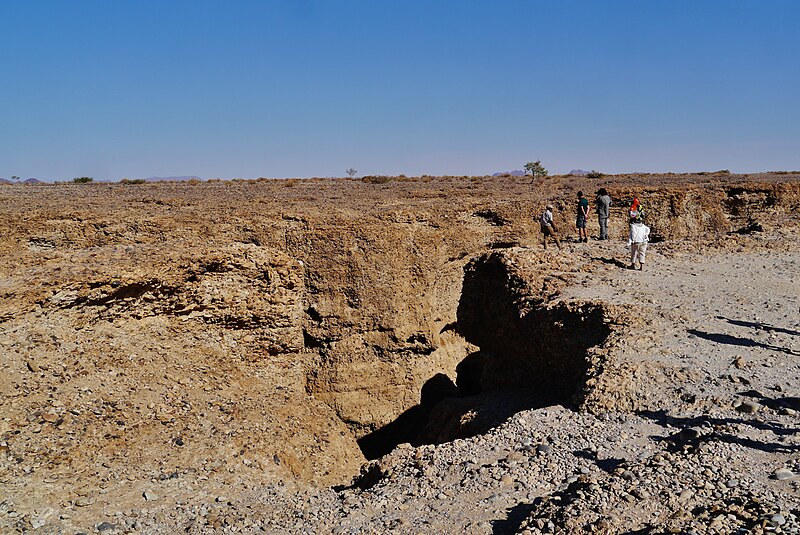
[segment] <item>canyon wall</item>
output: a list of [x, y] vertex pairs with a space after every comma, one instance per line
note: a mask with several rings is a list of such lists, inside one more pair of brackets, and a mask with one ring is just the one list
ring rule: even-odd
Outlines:
[[[636, 193], [644, 203], [655, 242], [715, 247], [715, 237], [780, 225], [800, 213], [800, 184], [794, 176], [762, 176], [757, 183], [738, 177], [697, 176], [677, 185], [662, 185], [656, 177], [612, 177], [601, 183], [567, 176], [536, 184], [517, 178], [398, 180], [380, 185], [344, 180], [275, 181], [196, 184], [10, 186], [1, 188], [0, 317], [3, 358], [10, 372], [2, 381], [4, 419], [0, 429], [6, 447], [21, 456], [9, 474], [32, 474], [40, 464], [69, 473], [88, 459], [111, 468], [96, 470], [97, 478], [119, 477], [126, 469], [156, 476], [167, 466], [241, 458], [247, 467], [326, 484], [347, 481], [366, 456], [377, 456], [401, 441], [441, 441], [481, 431], [518, 408], [555, 403], [587, 408], [632, 408], [635, 402], [604, 374], [620, 367], [612, 347], [632, 321], [625, 310], [602, 303], [559, 303], [558, 296], [576, 270], [591, 270], [591, 265], [565, 252], [542, 250], [535, 216], [546, 202], [554, 202], [562, 236], [570, 233], [575, 192], [605, 185], [613, 196], [611, 235], [616, 241], [626, 239], [625, 200]], [[503, 411], [481, 410], [499, 398], [506, 395]], [[137, 459], [136, 467], [122, 466], [121, 459]]]

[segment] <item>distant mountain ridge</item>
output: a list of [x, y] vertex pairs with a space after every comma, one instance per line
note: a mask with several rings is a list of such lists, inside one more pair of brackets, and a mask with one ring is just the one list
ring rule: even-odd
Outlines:
[[154, 176], [148, 177], [143, 179], [149, 182], [168, 181], [181, 181], [198, 180], [202, 180], [199, 176], [175, 176], [159, 177]]
[[525, 171], [521, 170], [515, 170], [511, 171], [506, 171], [493, 173], [492, 176], [500, 176], [504, 175], [519, 176], [525, 176]]
[[571, 175], [578, 176], [583, 176], [587, 175], [591, 171], [587, 171], [580, 169], [575, 169], [571, 171], [567, 174]]
[[30, 184], [39, 184], [44, 182], [35, 178], [29, 178], [23, 181], [14, 181], [3, 178], [0, 178], [0, 184], [9, 185], [17, 183]]

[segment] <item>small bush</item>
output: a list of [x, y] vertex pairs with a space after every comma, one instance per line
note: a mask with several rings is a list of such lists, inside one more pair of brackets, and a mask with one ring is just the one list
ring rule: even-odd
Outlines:
[[130, 185], [141, 184], [145, 184], [148, 182], [144, 179], [134, 179], [132, 180], [130, 179], [125, 178], [120, 181], [121, 184]]
[[362, 182], [366, 183], [377, 184], [384, 184], [390, 182], [393, 178], [388, 176], [382, 175], [368, 175], [361, 178]]
[[288, 179], [284, 182], [284, 186], [287, 187], [292, 187], [296, 186], [299, 182], [299, 180], [295, 178], [296, 179]]
[[730, 174], [730, 171], [727, 169], [723, 169], [715, 172], [714, 174], [719, 174], [726, 175]]
[[594, 170], [593, 170], [585, 175], [587, 176], [585, 177], [592, 179], [599, 179], [604, 177], [605, 175], [604, 173]]
[[93, 179], [92, 177], [75, 177], [77, 178], [73, 178], [73, 182], [79, 184], [90, 183], [94, 180]]

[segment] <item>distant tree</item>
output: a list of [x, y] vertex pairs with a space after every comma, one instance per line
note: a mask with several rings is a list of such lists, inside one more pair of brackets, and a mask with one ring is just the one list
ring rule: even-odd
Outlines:
[[352, 178], [357, 174], [357, 170], [353, 168], [350, 168], [346, 170], [346, 173]]
[[587, 179], [588, 178], [597, 179], [605, 177], [604, 173], [594, 170], [586, 174]]
[[85, 183], [89, 183], [93, 181], [93, 177], [75, 177], [77, 178], [73, 178], [73, 182], [81, 184]]
[[541, 165], [541, 161], [539, 160], [533, 162], [529, 162], [524, 165], [525, 170], [527, 174], [531, 175], [533, 179], [540, 177], [545, 177], [549, 174], [547, 170]]

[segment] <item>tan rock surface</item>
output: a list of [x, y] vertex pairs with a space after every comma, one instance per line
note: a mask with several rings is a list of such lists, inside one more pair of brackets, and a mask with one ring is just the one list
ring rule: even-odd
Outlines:
[[[610, 242], [566, 243], [563, 251], [542, 250], [535, 215], [546, 201], [555, 201], [562, 235], [570, 232], [574, 191], [596, 187], [579, 178], [561, 177], [533, 185], [520, 178], [399, 179], [382, 185], [344, 180], [273, 181], [194, 184], [11, 186], [0, 188], [0, 348], [6, 373], [1, 377], [0, 527], [91, 530], [99, 522], [142, 519], [139, 530], [168, 532], [193, 518], [198, 529], [223, 530], [227, 525], [281, 516], [273, 511], [317, 510], [332, 497], [296, 501], [307, 484], [320, 487], [348, 482], [365, 460], [358, 441], [378, 451], [409, 438], [435, 443], [485, 432], [523, 410], [559, 402], [589, 413], [658, 411], [694, 400], [691, 410], [734, 406], [737, 390], [794, 381], [798, 370], [777, 363], [799, 351], [791, 334], [756, 327], [754, 339], [739, 332], [740, 325], [776, 325], [799, 310], [785, 307], [797, 293], [797, 238], [800, 186], [794, 176], [612, 176], [602, 183], [614, 196]], [[627, 273], [623, 199], [635, 191], [644, 202], [657, 243], [651, 247], [652, 271]], [[241, 501], [257, 488], [273, 488], [258, 512], [208, 510]], [[344, 507], [353, 525], [376, 527], [362, 501]], [[729, 387], [710, 387], [723, 357], [730, 366]], [[205, 516], [191, 513], [191, 503], [208, 504]], [[523, 493], [549, 492], [542, 481]], [[734, 234], [758, 223], [764, 232]], [[295, 496], [289, 506], [274, 496]]]

